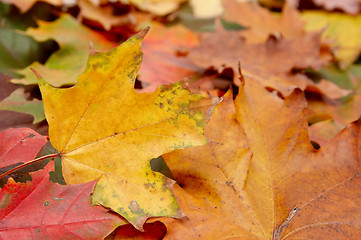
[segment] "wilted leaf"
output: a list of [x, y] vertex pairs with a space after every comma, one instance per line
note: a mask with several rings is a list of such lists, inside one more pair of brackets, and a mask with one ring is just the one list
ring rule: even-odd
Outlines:
[[15, 164], [22, 162], [26, 162], [34, 159], [40, 150], [47, 141], [45, 136], [42, 136], [33, 130], [32, 129], [20, 128], [15, 129], [11, 128], [6, 130], [5, 130], [0, 133], [0, 168], [6, 167]]
[[206, 113], [212, 110], [213, 104], [219, 100], [205, 98], [198, 95], [192, 95], [178, 83], [171, 86], [164, 86], [159, 88], [153, 93], [137, 93], [134, 89], [134, 81], [142, 59], [141, 42], [147, 31], [143, 31], [118, 47], [108, 52], [95, 54], [89, 57], [86, 70], [79, 78], [76, 86], [66, 89], [60, 89], [54, 88], [41, 79], [39, 84], [42, 93], [46, 117], [49, 123], [49, 134], [52, 145], [58, 150], [62, 157], [64, 179], [69, 184], [86, 182], [100, 178], [92, 195], [93, 203], [102, 205], [110, 208], [124, 217], [138, 229], [142, 229], [142, 225], [149, 216], [165, 216], [180, 217], [182, 214], [172, 194], [172, 186], [174, 182], [160, 174], [152, 171], [149, 163], [151, 159], [171, 151], [188, 147], [205, 144], [207, 140], [203, 135]]
[[43, 109], [43, 105], [41, 101], [36, 99], [31, 100], [31, 101], [26, 99], [26, 95], [24, 91], [24, 89], [18, 88], [6, 98], [4, 99], [0, 102], [0, 110], [6, 110], [29, 114], [33, 116], [34, 118], [33, 123], [37, 123], [45, 119], [44, 111]]
[[346, 69], [352, 62], [356, 60], [360, 53], [361, 49], [361, 33], [360, 29], [361, 23], [361, 16], [351, 16], [346, 14], [336, 13], [328, 13], [317, 11], [307, 11], [302, 13], [302, 18], [307, 22], [306, 26], [306, 30], [311, 31], [325, 29], [322, 36], [324, 40], [325, 39], [329, 40], [330, 44], [332, 47], [336, 57], [340, 62], [341, 69]]
[[64, 85], [74, 85], [78, 76], [83, 72], [85, 68], [89, 50], [89, 43], [92, 42], [96, 48], [103, 51], [112, 48], [116, 43], [110, 42], [94, 31], [83, 26], [72, 17], [70, 15], [64, 14], [60, 18], [53, 22], [38, 21], [39, 27], [27, 29], [25, 33], [40, 42], [52, 39], [58, 43], [60, 47], [58, 51], [51, 55], [47, 62], [43, 65], [37, 62], [33, 63], [28, 67], [17, 72], [25, 76], [23, 79], [12, 79], [12, 83], [31, 84], [37, 84], [38, 80], [31, 71], [31, 67], [35, 69], [43, 76], [48, 79], [50, 84], [58, 87]]
[[147, 84], [144, 90], [148, 92], [153, 91], [160, 85], [174, 83], [184, 78], [197, 75], [202, 70], [195, 65], [188, 59], [183, 56], [177, 56], [180, 50], [186, 47], [195, 47], [198, 43], [198, 36], [186, 28], [181, 25], [177, 25], [172, 27], [166, 27], [159, 23], [154, 22], [148, 34], [143, 43], [144, 60], [139, 71], [139, 79]]
[[115, 214], [111, 213], [103, 207], [91, 205], [90, 196], [96, 182], [95, 181], [77, 185], [65, 186], [49, 182], [49, 172], [53, 167], [53, 161], [44, 170], [40, 170], [32, 174], [33, 181], [25, 183], [16, 183], [10, 178], [8, 182], [0, 192], [0, 239], [85, 239], [102, 239], [114, 230], [118, 225], [127, 223]]
[[175, 187], [174, 192], [181, 207], [188, 218], [183, 220], [167, 219], [162, 220], [169, 230], [165, 239], [339, 239], [355, 238], [361, 234], [359, 226], [361, 213], [359, 206], [361, 199], [360, 189], [361, 184], [359, 163], [360, 122], [355, 122], [325, 146], [317, 151], [311, 146], [307, 131], [306, 102], [302, 92], [298, 90], [283, 100], [276, 95], [267, 91], [256, 82], [248, 79], [240, 88], [235, 102], [236, 114], [233, 109], [232, 100], [227, 100], [216, 108], [204, 133], [210, 140], [209, 145], [174, 152], [166, 155], [164, 157], [173, 174], [182, 187]]

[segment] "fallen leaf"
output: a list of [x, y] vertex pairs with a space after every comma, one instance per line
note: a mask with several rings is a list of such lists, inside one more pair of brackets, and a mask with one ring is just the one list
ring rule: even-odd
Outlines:
[[45, 119], [44, 111], [43, 109], [43, 105], [41, 101], [36, 99], [31, 100], [31, 101], [26, 99], [27, 96], [22, 88], [18, 88], [7, 97], [0, 102], [0, 111], [3, 110], [13, 111], [21, 113], [26, 113], [32, 115], [34, 118], [33, 122], [34, 124], [39, 122]]
[[38, 20], [39, 28], [28, 28], [25, 33], [27, 36], [31, 36], [37, 41], [41, 42], [51, 39], [55, 40], [59, 44], [60, 48], [59, 50], [52, 54], [44, 65], [37, 62], [32, 63], [31, 65], [21, 70], [17, 71], [17, 73], [24, 75], [24, 78], [18, 79], [12, 79], [11, 82], [19, 84], [38, 84], [38, 80], [31, 71], [31, 68], [35, 69], [43, 76], [48, 79], [50, 84], [58, 87], [64, 85], [74, 85], [78, 76], [84, 71], [88, 55], [90, 42], [92, 42], [96, 48], [103, 51], [111, 48], [115, 46], [115, 43], [110, 42], [94, 31], [85, 27], [79, 23], [70, 15], [65, 14], [53, 22], [46, 22]]
[[[229, 67], [233, 69], [234, 77], [234, 81], [238, 86], [240, 77], [239, 68], [240, 63], [243, 75], [255, 78], [262, 82], [264, 85], [280, 91], [282, 95], [286, 96], [292, 93], [293, 89], [297, 87], [303, 90], [308, 86], [319, 87], [315, 83], [302, 74], [293, 74], [292, 69], [319, 68], [328, 63], [329, 58], [329, 54], [323, 54], [320, 49], [320, 33], [316, 33], [308, 34], [293, 40], [270, 38], [266, 44], [246, 44], [236, 31], [227, 31], [222, 28], [218, 22], [216, 31], [211, 33], [203, 33], [200, 37], [200, 44], [190, 49], [188, 57], [197, 65], [206, 68], [213, 67], [220, 72]], [[343, 90], [331, 83], [326, 84], [335, 86], [319, 90], [329, 97], [348, 95], [348, 91]], [[338, 88], [338, 94], [334, 93]], [[327, 90], [331, 90], [329, 94]]]
[[1, 1], [7, 4], [11, 4], [14, 5], [23, 13], [27, 12], [36, 2], [45, 2], [52, 5], [56, 6], [60, 6], [62, 4], [63, 0], [3, 0]]
[[138, 74], [138, 78], [143, 82], [147, 84], [143, 90], [143, 91], [150, 92], [155, 90], [160, 85], [174, 83], [187, 77], [198, 75], [202, 68], [195, 65], [187, 58], [180, 56], [176, 54], [186, 47], [194, 47], [199, 43], [198, 36], [194, 33], [181, 25], [177, 25], [172, 27], [166, 27], [162, 24], [155, 22], [153, 22], [149, 33], [143, 43], [144, 60]]
[[329, 41], [337, 59], [340, 61], [340, 65], [342, 69], [345, 69], [352, 63], [357, 59], [361, 51], [361, 33], [360, 29], [361, 23], [361, 16], [351, 16], [346, 14], [336, 13], [328, 13], [317, 11], [306, 11], [302, 13], [302, 18], [307, 22], [305, 29], [308, 31], [313, 31], [317, 30], [324, 29], [322, 36], [322, 38]]
[[133, 18], [131, 14], [122, 15], [118, 16], [113, 15], [113, 7], [111, 6], [99, 6], [97, 7], [87, 0], [79, 0], [78, 2], [78, 6], [80, 9], [79, 16], [99, 22], [104, 28], [107, 32], [108, 31], [110, 30], [112, 26], [117, 25], [123, 25], [132, 23], [136, 23], [135, 22], [134, 16]]
[[227, 99], [216, 108], [205, 130], [205, 134], [211, 142], [207, 145], [174, 152], [163, 156], [177, 181], [182, 185], [173, 189], [178, 202], [188, 218], [181, 220], [165, 218], [161, 220], [170, 229], [164, 239], [347, 239], [352, 239], [360, 235], [359, 221], [361, 221], [359, 203], [361, 199], [360, 189], [361, 183], [360, 175], [359, 150], [361, 121], [357, 121], [344, 130], [325, 146], [316, 151], [310, 143], [307, 131], [307, 104], [302, 92], [298, 89], [284, 100], [266, 90], [254, 80], [246, 79], [245, 85], [241, 85], [235, 102], [236, 114], [232, 101]]
[[50, 162], [44, 170], [40, 170], [32, 174], [33, 181], [25, 183], [16, 183], [10, 178], [7, 184], [0, 191], [0, 238], [5, 239], [98, 239], [102, 239], [114, 230], [118, 225], [127, 223], [118, 216], [99, 206], [91, 206], [90, 195], [97, 181], [77, 185], [65, 186], [49, 182], [49, 177], [48, 173], [53, 169], [53, 162]]
[[58, 151], [62, 158], [63, 173], [65, 181], [70, 184], [87, 182], [99, 178], [92, 197], [93, 203], [108, 207], [121, 215], [137, 228], [141, 230], [146, 219], [152, 216], [164, 216], [179, 217], [184, 216], [175, 200], [171, 190], [174, 182], [160, 174], [151, 170], [150, 160], [168, 152], [178, 149], [205, 144], [207, 140], [203, 135], [205, 120], [219, 100], [205, 98], [199, 95], [192, 95], [178, 83], [171, 86], [162, 86], [153, 93], [137, 93], [134, 89], [134, 81], [142, 59], [141, 41], [148, 30], [144, 30], [118, 47], [104, 53], [99, 53], [89, 56], [87, 67], [85, 71], [79, 78], [76, 86], [66, 89], [54, 88], [38, 76], [44, 104], [45, 112], [49, 125], [49, 134], [51, 143]]
[[40, 150], [47, 141], [46, 137], [39, 134], [32, 129], [24, 128], [18, 128], [16, 129], [10, 128], [1, 132], [0, 133], [0, 168], [6, 167], [15, 164], [19, 163], [23, 163], [34, 159]]
[[287, 39], [296, 39], [305, 35], [304, 27], [304, 23], [298, 11], [286, 3], [281, 15], [282, 16], [277, 16], [266, 8], [261, 7], [258, 3], [252, 2], [241, 2], [234, 0], [223, 0], [223, 5], [225, 9], [223, 17], [226, 21], [234, 22], [249, 28], [238, 33], [247, 40], [247, 43], [257, 44], [266, 42], [270, 35]]

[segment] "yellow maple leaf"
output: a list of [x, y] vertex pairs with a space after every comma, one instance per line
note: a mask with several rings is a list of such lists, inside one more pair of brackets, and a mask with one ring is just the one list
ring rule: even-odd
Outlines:
[[61, 155], [65, 181], [69, 184], [81, 183], [99, 179], [92, 196], [93, 204], [99, 204], [110, 208], [124, 217], [138, 229], [142, 229], [142, 225], [147, 218], [153, 216], [166, 216], [179, 217], [183, 215], [172, 193], [173, 181], [160, 174], [151, 170], [150, 160], [163, 154], [178, 149], [205, 144], [207, 140], [203, 135], [207, 112], [211, 111], [217, 99], [205, 98], [199, 95], [192, 95], [178, 83], [171, 86], [162, 86], [153, 93], [137, 93], [134, 89], [134, 81], [142, 59], [141, 42], [147, 31], [144, 30], [121, 45], [107, 52], [93, 54], [89, 57], [86, 69], [83, 74], [79, 76], [77, 85], [68, 89], [54, 88], [39, 77], [39, 85], [42, 93], [45, 111], [49, 126], [49, 136], [51, 142]]

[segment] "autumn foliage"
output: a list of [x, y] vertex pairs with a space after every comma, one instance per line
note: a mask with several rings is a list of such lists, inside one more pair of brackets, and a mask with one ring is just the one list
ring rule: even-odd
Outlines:
[[361, 49], [361, 31], [360, 2], [351, 0], [333, 5], [326, 1], [267, 1], [239, 2], [234, 0], [212, 1], [130, 1], [126, 2], [81, 0], [70, 3], [55, 0], [29, 1], [1, 0], [0, 6], [1, 25], [0, 32], [0, 53], [0, 66], [1, 88], [0, 115], [0, 239], [251, 239], [360, 239], [361, 204], [361, 123], [359, 117], [361, 113], [361, 67], [359, 57]]

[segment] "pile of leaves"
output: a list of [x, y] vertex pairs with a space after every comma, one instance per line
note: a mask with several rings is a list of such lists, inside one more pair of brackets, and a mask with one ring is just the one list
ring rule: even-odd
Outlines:
[[1, 0], [0, 5], [0, 221], [0, 239], [275, 239], [357, 239], [361, 234], [361, 177], [361, 59], [361, 4], [359, 0], [339, 1], [292, 1], [262, 0], [258, 1], [144, 0], [115, 1], [85, 0], [72, 1], [50, 0]]

